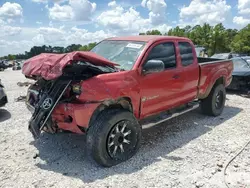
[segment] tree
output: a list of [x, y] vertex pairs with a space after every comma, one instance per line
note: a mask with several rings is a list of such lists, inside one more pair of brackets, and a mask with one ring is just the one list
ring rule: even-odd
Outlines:
[[96, 46], [97, 43], [90, 43], [87, 45], [82, 46], [77, 50], [84, 51], [89, 51]]
[[8, 60], [14, 60], [15, 59], [15, 55], [12, 55], [10, 53], [7, 57]]
[[249, 23], [246, 27], [239, 31], [237, 35], [234, 38], [231, 44], [231, 50], [235, 52], [242, 53], [250, 54], [250, 25]]
[[162, 33], [158, 30], [150, 30], [152, 31], [148, 31], [145, 33], [139, 33], [139, 35], [162, 35]]
[[65, 52], [71, 52], [76, 51], [83, 45], [77, 44], [72, 44], [70, 45], [65, 48]]

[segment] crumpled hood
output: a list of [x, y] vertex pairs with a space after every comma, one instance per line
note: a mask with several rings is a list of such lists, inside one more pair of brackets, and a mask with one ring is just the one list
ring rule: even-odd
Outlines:
[[64, 67], [67, 65], [71, 64], [75, 61], [86, 61], [92, 64], [102, 66], [106, 65], [109, 66], [113, 67], [119, 64], [116, 64], [92, 52], [85, 52], [77, 51], [75, 52], [67, 53], [63, 54], [43, 53], [39, 55], [33, 57], [25, 61], [22, 68], [22, 73], [25, 75], [30, 77], [35, 76], [40, 76], [44, 78], [46, 80], [52, 80], [62, 75]]

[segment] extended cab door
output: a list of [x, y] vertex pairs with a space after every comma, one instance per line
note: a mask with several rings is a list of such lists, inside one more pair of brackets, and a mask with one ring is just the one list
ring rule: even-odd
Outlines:
[[144, 75], [145, 74], [141, 73], [140, 82], [141, 106], [141, 119], [146, 117], [160, 112], [166, 110], [179, 104], [184, 86], [185, 86], [185, 79], [182, 72], [179, 64], [177, 60], [177, 56], [176, 51], [175, 42], [171, 42], [165, 41], [167, 42], [159, 42], [151, 46], [148, 51], [145, 55], [146, 55], [141, 65], [143, 71], [143, 66], [147, 61], [152, 60], [160, 60], [164, 62], [165, 70], [161, 72], [157, 72]]
[[180, 100], [181, 103], [185, 103], [189, 102], [193, 100], [197, 97], [198, 86], [199, 80], [199, 68], [198, 61], [195, 55], [195, 50], [191, 43], [187, 41], [178, 41], [177, 44], [177, 50], [179, 55], [180, 53], [179, 59], [180, 65], [181, 63], [180, 71], [182, 72], [182, 76], [185, 78], [185, 82], [184, 86]]

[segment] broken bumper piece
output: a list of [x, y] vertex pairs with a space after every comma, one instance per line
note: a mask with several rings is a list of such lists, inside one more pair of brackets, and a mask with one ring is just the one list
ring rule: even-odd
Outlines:
[[29, 130], [32, 134], [35, 139], [38, 139], [40, 136], [40, 134], [47, 122], [56, 105], [57, 105], [60, 100], [68, 87], [70, 85], [71, 81], [66, 81], [68, 82], [62, 81], [58, 81], [54, 86], [48, 93], [43, 95], [38, 103], [34, 109], [29, 105], [27, 105], [30, 110], [34, 110], [33, 114], [29, 122], [29, 126], [28, 128]]

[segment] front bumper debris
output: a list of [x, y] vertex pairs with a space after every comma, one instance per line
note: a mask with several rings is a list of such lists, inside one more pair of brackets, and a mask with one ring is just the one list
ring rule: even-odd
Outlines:
[[32, 134], [35, 139], [38, 139], [40, 135], [42, 129], [43, 129], [52, 113], [55, 107], [58, 103], [68, 87], [70, 86], [71, 81], [57, 80], [52, 89], [42, 96], [38, 103], [37, 103], [35, 107], [34, 107], [27, 102], [27, 106], [30, 111], [33, 111], [33, 114], [29, 122], [29, 130]]

